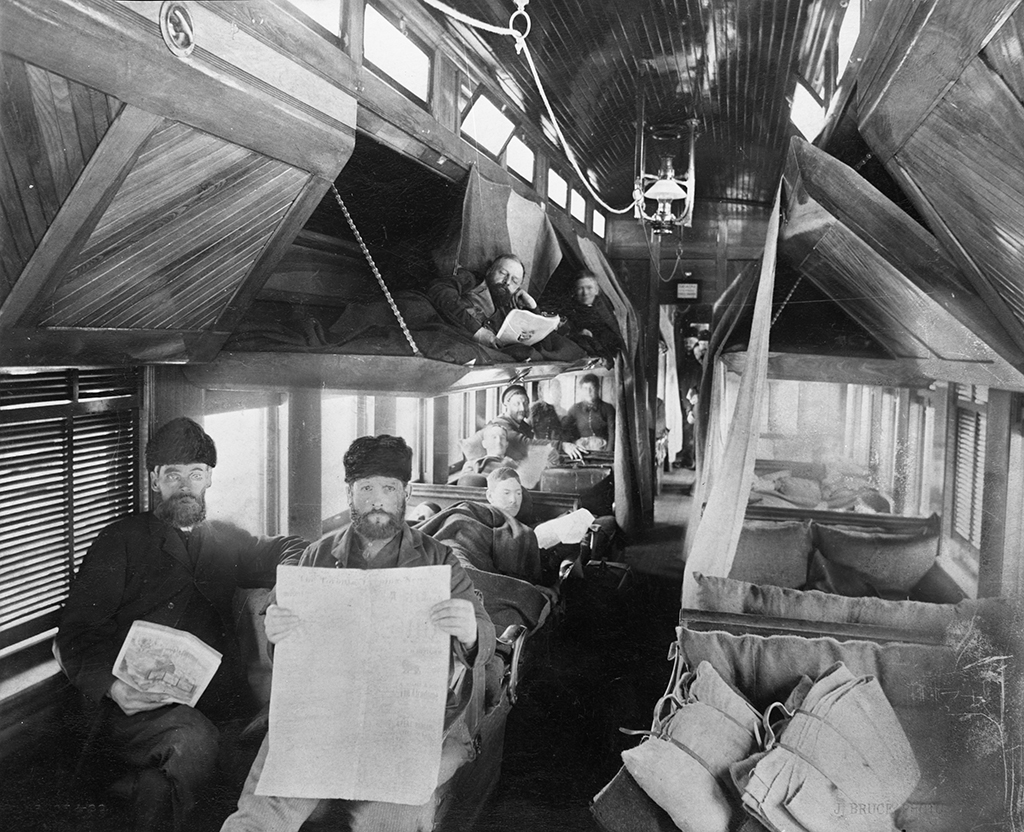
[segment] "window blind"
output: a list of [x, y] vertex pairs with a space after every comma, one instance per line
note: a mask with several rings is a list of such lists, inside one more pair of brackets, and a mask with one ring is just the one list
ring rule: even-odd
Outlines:
[[956, 413], [956, 446], [954, 462], [953, 531], [977, 548], [981, 546], [981, 528], [986, 432], [986, 416], [983, 410], [958, 405]]
[[7, 650], [55, 626], [73, 575], [95, 536], [106, 524], [137, 509], [137, 459], [140, 373], [135, 370], [73, 370], [14, 376], [0, 374], [0, 650]]

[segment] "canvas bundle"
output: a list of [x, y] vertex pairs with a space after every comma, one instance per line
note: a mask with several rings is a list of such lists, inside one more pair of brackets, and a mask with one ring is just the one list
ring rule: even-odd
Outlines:
[[695, 672], [682, 674], [677, 684], [657, 705], [652, 735], [638, 746], [623, 753], [624, 765], [644, 791], [670, 815], [677, 826], [685, 832], [726, 832], [737, 804], [729, 780], [729, 764], [749, 755], [757, 747], [761, 716], [743, 697], [729, 686], [707, 662], [702, 662]]
[[854, 832], [892, 832], [892, 815], [913, 792], [921, 772], [898, 719], [874, 676], [855, 677], [842, 663], [835, 664], [816, 681], [778, 735], [770, 737], [765, 752], [732, 766], [732, 776], [745, 809], [771, 830], [791, 832], [831, 832], [838, 829]]

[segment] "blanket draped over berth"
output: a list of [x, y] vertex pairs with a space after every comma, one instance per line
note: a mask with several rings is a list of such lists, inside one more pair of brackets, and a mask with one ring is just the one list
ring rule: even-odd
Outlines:
[[510, 624], [523, 624], [532, 630], [543, 622], [548, 606], [547, 597], [537, 586], [542, 580], [542, 563], [536, 536], [532, 529], [513, 518], [509, 518], [490, 505], [465, 501], [450, 506], [416, 526], [420, 531], [450, 546], [471, 577], [477, 589], [483, 594], [485, 607], [499, 632]]
[[453, 505], [424, 521], [417, 527], [420, 531], [448, 545], [463, 564], [488, 572], [504, 574], [537, 584], [541, 582], [542, 570], [536, 535], [529, 527], [489, 505], [465, 501]]

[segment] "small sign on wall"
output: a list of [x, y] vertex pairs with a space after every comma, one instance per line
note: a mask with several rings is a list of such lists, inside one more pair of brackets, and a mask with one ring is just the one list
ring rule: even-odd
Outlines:
[[695, 281], [686, 282], [682, 281], [676, 284], [676, 300], [691, 301], [695, 302], [699, 301], [700, 289], [700, 283]]

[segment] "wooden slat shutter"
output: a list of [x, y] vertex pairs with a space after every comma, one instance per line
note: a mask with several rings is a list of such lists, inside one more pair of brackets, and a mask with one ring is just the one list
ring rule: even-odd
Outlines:
[[987, 397], [985, 388], [966, 388], [958, 388], [958, 396], [956, 416], [956, 446], [954, 464], [953, 531], [978, 549], [981, 544], [981, 527], [986, 434], [986, 416], [984, 407]]
[[139, 378], [137, 371], [105, 371], [93, 370], [0, 377], [0, 617], [0, 651], [53, 629], [74, 573], [95, 536], [108, 523], [137, 509], [137, 441]]

